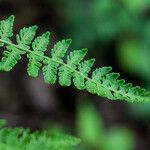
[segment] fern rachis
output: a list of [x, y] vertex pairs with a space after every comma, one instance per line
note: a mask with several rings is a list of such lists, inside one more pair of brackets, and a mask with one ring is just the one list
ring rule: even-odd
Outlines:
[[19, 60], [23, 54], [26, 54], [29, 60], [27, 71], [30, 76], [34, 77], [38, 76], [38, 72], [41, 66], [43, 73], [45, 82], [50, 84], [54, 84], [57, 79], [57, 75], [58, 73], [59, 81], [60, 85], [65, 86], [70, 86], [73, 79], [74, 84], [78, 89], [82, 90], [86, 89], [89, 93], [100, 95], [98, 96], [106, 97], [113, 100], [125, 100], [131, 102], [150, 102], [150, 93], [143, 89], [137, 86], [133, 88], [132, 84], [126, 84], [124, 80], [119, 80], [119, 73], [112, 73], [112, 68], [110, 67], [97, 68], [92, 74], [91, 79], [88, 75], [94, 63], [95, 59], [86, 60], [85, 62], [84, 58], [88, 49], [76, 50], [67, 55], [67, 59], [66, 64], [63, 60], [68, 48], [71, 43], [70, 39], [60, 41], [55, 44], [51, 51], [51, 57], [43, 55], [47, 48], [49, 41], [49, 37], [50, 33], [48, 31], [42, 35], [35, 38], [35, 34], [38, 26], [33, 26], [28, 28], [24, 28], [20, 30], [19, 35], [18, 33], [16, 37], [17, 45], [11, 42], [10, 38], [13, 34], [13, 29], [14, 16], [10, 16], [9, 18], [4, 20], [0, 22], [0, 46], [6, 46], [6, 50], [3, 52], [3, 56], [0, 65], [0, 70], [7, 71], [11, 70]]

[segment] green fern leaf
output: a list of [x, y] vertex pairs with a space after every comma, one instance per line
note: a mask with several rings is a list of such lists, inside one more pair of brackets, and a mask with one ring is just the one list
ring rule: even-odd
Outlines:
[[79, 139], [75, 138], [74, 138], [71, 136], [66, 135], [62, 134], [58, 133], [60, 134], [53, 134], [55, 135], [51, 136], [51, 140], [49, 142], [50, 147], [49, 148], [53, 150], [69, 150], [70, 148], [71, 147], [77, 145], [80, 141]]
[[31, 133], [29, 129], [17, 128], [6, 128], [2, 126], [5, 125], [6, 121], [4, 120], [0, 120], [0, 150], [21, 150], [19, 149], [26, 150], [42, 150], [40, 149], [47, 150], [65, 150], [77, 145], [80, 141], [80, 140], [74, 137], [62, 134], [51, 134], [47, 131], [43, 131], [39, 132], [40, 131], [33, 132]]
[[[43, 74], [45, 82], [50, 84], [54, 84], [57, 79], [57, 73], [59, 78], [58, 80], [61, 86], [70, 86], [72, 80], [75, 86], [75, 87], [81, 90], [85, 89], [89, 92], [113, 100], [124, 100], [130, 102], [150, 102], [150, 93], [144, 89], [137, 86], [134, 87], [131, 83], [125, 83], [125, 80], [121, 80], [118, 73], [113, 73], [111, 67], [96, 68], [92, 73], [92, 75], [90, 78], [89, 75], [90, 71], [94, 63], [94, 58], [87, 61], [83, 61], [88, 49], [76, 50], [67, 55], [67, 60], [65, 64], [64, 58], [68, 48], [71, 43], [70, 39], [61, 41], [55, 44], [51, 51], [51, 57], [43, 55], [46, 50], [49, 40], [49, 32], [44, 33], [42, 36], [35, 38], [35, 34], [38, 26], [33, 26], [28, 28], [24, 28], [20, 30], [19, 34], [16, 36], [18, 44], [13, 44], [9, 39], [12, 35], [12, 31], [14, 18], [15, 17], [11, 16], [7, 19], [1, 21], [0, 26], [0, 45], [6, 46], [6, 50], [3, 52], [3, 56], [0, 65], [0, 70], [8, 71], [12, 69], [21, 57], [22, 55], [27, 53], [27, 56], [29, 60], [27, 71], [30, 76], [34, 77], [38, 76], [39, 69], [42, 65]], [[31, 45], [33, 50], [30, 49]]]
[[64, 57], [66, 53], [68, 48], [70, 45], [72, 41], [71, 39], [66, 39], [68, 40], [63, 40], [56, 43], [51, 51], [52, 58], [60, 60]]
[[14, 17], [12, 14], [10, 17], [0, 22], [0, 35], [1, 39], [5, 40], [9, 42], [10, 42], [9, 38], [12, 37], [13, 33], [13, 27], [14, 21]]
[[44, 62], [45, 66], [43, 68], [43, 74], [45, 83], [52, 84], [54, 84], [56, 82], [57, 78], [56, 79], [57, 73], [57, 69], [60, 64], [52, 61], [50, 60], [45, 59]]
[[0, 63], [0, 70], [7, 71], [9, 71], [17, 64], [18, 60], [22, 59], [21, 58], [21, 55], [26, 53], [23, 51], [21, 51], [17, 48], [11, 45], [9, 46], [7, 46], [5, 51], [4, 51], [2, 55], [3, 55], [2, 59]]
[[[43, 68], [43, 73], [45, 82], [50, 84], [54, 84], [56, 82], [57, 70], [57, 69], [60, 64], [56, 62], [46, 59], [44, 61], [45, 66]], [[73, 40], [68, 39], [67, 40], [63, 40], [56, 43], [51, 51], [52, 60], [53, 59], [54, 59], [62, 62], [63, 60], [62, 59], [64, 56], [66, 52], [72, 41]]]
[[108, 74], [112, 69], [111, 67], [102, 67], [104, 68], [99, 68], [94, 71], [93, 70], [92, 76], [92, 80], [87, 80], [86, 84], [86, 88], [89, 92], [93, 94], [97, 94], [101, 96], [101, 95], [105, 96], [106, 94], [106, 93], [110, 95], [110, 91], [109, 90], [104, 88], [103, 86], [102, 88], [101, 80], [104, 76]]
[[[89, 72], [90, 72], [92, 66], [94, 65], [95, 59], [91, 59], [86, 61], [85, 61], [79, 64], [78, 69], [80, 73], [81, 73], [86, 77], [87, 77]], [[77, 72], [75, 72], [73, 76], [73, 80], [75, 87], [81, 90], [85, 89], [86, 87], [85, 82], [85, 78], [82, 76]]]
[[29, 49], [30, 48], [29, 44], [30, 45], [36, 33], [36, 31], [38, 27], [35, 25], [34, 26], [26, 28], [25, 26], [24, 28], [20, 30], [19, 34], [17, 34], [16, 39], [19, 46], [26, 49]]
[[71, 78], [73, 75], [73, 71], [71, 69], [67, 69], [69, 68], [67, 66], [68, 66], [73, 69], [76, 69], [78, 64], [82, 61], [85, 56], [87, 52], [87, 49], [83, 49], [81, 50], [76, 50], [72, 52], [70, 52], [70, 53], [67, 57], [67, 64], [68, 65], [66, 66], [63, 65], [59, 68], [59, 82], [61, 86], [70, 86], [71, 84]]
[[[42, 35], [43, 36], [38, 37], [33, 41], [32, 45], [33, 51], [34, 49], [33, 53], [28, 54], [27, 56], [29, 59], [28, 67], [27, 71], [29, 75], [33, 77], [37, 77], [38, 76], [38, 72], [40, 68], [42, 65], [43, 57], [40, 57], [44, 55], [44, 51], [48, 50], [47, 49], [47, 45], [48, 47], [50, 33], [48, 32], [47, 32]], [[35, 53], [39, 55], [42, 55], [40, 56], [35, 55]]]

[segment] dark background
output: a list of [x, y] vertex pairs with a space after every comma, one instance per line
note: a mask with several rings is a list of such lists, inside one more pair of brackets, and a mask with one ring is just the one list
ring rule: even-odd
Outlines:
[[[70, 38], [74, 40], [70, 50], [87, 47], [89, 50], [87, 58], [96, 58], [95, 67], [108, 66], [112, 66], [115, 72], [120, 72], [122, 78], [126, 78], [126, 81], [141, 85], [143, 87], [149, 89], [150, 85], [150, 69], [149, 65], [150, 61], [150, 2], [147, 0], [140, 1], [132, 0], [92, 0], [38, 0], [0, 0], [0, 16], [1, 20], [10, 15], [14, 14], [16, 18], [14, 30], [15, 35], [22, 27], [36, 24], [39, 26], [38, 35], [48, 30], [51, 34], [49, 49], [54, 45], [54, 43], [60, 40]], [[31, 78], [26, 74], [27, 60], [24, 56], [23, 58], [10, 73], [0, 72], [0, 118], [5, 118], [8, 122], [10, 126], [21, 126], [31, 128], [32, 130], [46, 128], [53, 128], [56, 126], [72, 134], [82, 138], [85, 143], [77, 149], [98, 149], [106, 150], [96, 144], [96, 142], [89, 145], [90, 136], [84, 139], [84, 134], [80, 130], [80, 116], [78, 112], [82, 109], [81, 105], [94, 105], [94, 108], [97, 112], [98, 117], [103, 123], [105, 132], [106, 131], [114, 127], [118, 128], [123, 127], [131, 133], [134, 138], [130, 144], [132, 148], [127, 148], [124, 150], [150, 150], [150, 105], [136, 104], [130, 104], [120, 101], [111, 101], [89, 94], [85, 91], [79, 91], [73, 87], [61, 87], [57, 84], [53, 85], [44, 84], [41, 71], [37, 78]], [[111, 150], [116, 150], [112, 146]]]

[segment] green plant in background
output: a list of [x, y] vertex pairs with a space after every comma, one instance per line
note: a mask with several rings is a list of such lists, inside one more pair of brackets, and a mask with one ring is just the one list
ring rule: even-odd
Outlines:
[[[68, 1], [64, 0], [57, 0], [53, 2], [55, 6], [55, 7], [59, 8], [60, 11], [64, 13], [65, 18], [65, 22], [63, 24], [64, 29], [67, 31], [67, 36], [68, 34], [72, 36], [76, 45], [78, 46], [89, 45], [87, 46], [93, 45], [96, 41], [100, 41], [109, 43], [110, 41], [118, 39], [122, 38], [122, 35], [125, 35], [130, 31], [129, 33], [133, 33], [136, 34], [136, 33], [141, 31], [141, 25], [138, 24], [140, 24], [144, 25], [144, 22], [142, 20], [141, 11], [148, 8], [150, 4], [149, 0], [132, 0], [134, 1], [126, 0], [95, 0], [91, 1], [81, 0], [75, 0], [77, 1], [71, 0]], [[137, 20], [139, 18], [136, 16], [139, 16], [141, 23]], [[77, 10], [78, 7], [78, 12]]]
[[[87, 45], [88, 47], [93, 46], [94, 42], [100, 41], [107, 42], [115, 38], [127, 24], [132, 19], [128, 17], [128, 14], [125, 14], [124, 11], [120, 5], [120, 1], [110, 0], [95, 0], [91, 1], [81, 0], [75, 0], [77, 1], [71, 0], [68, 1], [64, 0], [57, 0], [53, 2], [55, 6], [59, 8], [64, 14], [65, 21], [63, 24], [63, 30], [67, 32], [66, 34], [73, 37], [75, 47], [76, 46], [82, 46]], [[120, 22], [120, 17], [123, 13], [123, 17], [128, 19], [122, 19]], [[78, 7], [78, 12], [77, 10]]]
[[43, 55], [47, 48], [49, 41], [49, 37], [50, 33], [48, 31], [42, 35], [35, 38], [37, 27], [36, 25], [31, 27], [21, 29], [19, 33], [16, 37], [17, 44], [12, 43], [10, 38], [13, 34], [13, 30], [14, 16], [10, 16], [9, 18], [1, 21], [0, 24], [0, 41], [1, 47], [6, 45], [6, 50], [4, 50], [2, 59], [0, 63], [0, 70], [6, 71], [10, 71], [17, 63], [21, 58], [22, 54], [26, 54], [29, 60], [28, 67], [27, 71], [29, 76], [37, 77], [40, 67], [42, 67], [45, 82], [51, 84], [55, 84], [57, 77], [57, 73], [58, 71], [59, 82], [61, 86], [71, 86], [71, 79], [73, 79], [73, 82], [76, 88], [82, 90], [86, 89], [89, 92], [113, 100], [124, 100], [130, 102], [150, 102], [150, 92], [148, 92], [144, 89], [140, 88], [139, 86], [133, 87], [131, 83], [126, 84], [124, 80], [119, 79], [119, 74], [111, 72], [113, 68], [109, 67], [97, 68], [92, 73], [92, 77], [87, 77], [94, 63], [94, 59], [84, 60], [87, 50], [88, 49], [76, 50], [67, 55], [67, 62], [63, 61], [63, 58], [71, 42], [70, 39], [61, 41], [55, 44], [51, 51], [51, 57]]
[[93, 149], [93, 148], [97, 150], [133, 150], [135, 145], [135, 140], [132, 132], [128, 129], [124, 127], [118, 127], [120, 126], [114, 127], [106, 128], [102, 119], [101, 115], [99, 114], [98, 113], [92, 104], [88, 102], [89, 103], [84, 103], [79, 105], [78, 109], [77, 118], [77, 129], [79, 137], [82, 139], [83, 146], [84, 148], [84, 144]]
[[74, 137], [66, 135], [60, 134], [62, 133], [50, 135], [48, 131], [36, 132], [30, 132], [29, 129], [18, 128], [14, 128], [2, 127], [6, 125], [6, 121], [4, 120], [0, 120], [0, 150], [40, 150], [68, 150], [72, 147], [76, 145], [80, 142], [80, 140]]
[[[141, 0], [135, 1], [137, 0], [129, 1], [131, 0], [126, 0], [125, 2], [128, 9], [132, 15], [135, 21], [136, 18], [136, 24], [134, 25], [137, 31], [138, 32], [134, 32], [130, 30], [129, 29], [130, 35], [125, 37], [121, 40], [120, 41], [118, 45], [118, 61], [122, 68], [126, 71], [142, 80], [145, 87], [150, 88], [150, 68], [148, 64], [150, 64], [150, 58], [149, 60], [150, 52], [150, 47], [149, 43], [150, 35], [150, 23], [149, 19], [150, 1], [146, 0], [140, 1]], [[149, 110], [150, 105], [138, 104], [131, 104], [133, 105], [128, 105], [130, 110], [129, 112], [136, 117], [147, 120], [150, 116], [150, 108]]]

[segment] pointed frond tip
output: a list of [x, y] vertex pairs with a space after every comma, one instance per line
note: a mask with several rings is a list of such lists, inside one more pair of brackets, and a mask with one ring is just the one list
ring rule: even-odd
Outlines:
[[0, 47], [5, 46], [5, 49], [2, 55], [3, 55], [0, 64], [0, 70], [6, 71], [10, 71], [18, 62], [21, 59], [22, 55], [26, 55], [29, 61], [27, 69], [28, 75], [33, 77], [37, 77], [41, 67], [43, 74], [45, 83], [51, 84], [55, 84], [57, 79], [61, 86], [69, 86], [73, 83], [77, 89], [83, 90], [87, 90], [89, 93], [96, 94], [101, 97], [105, 97], [111, 100], [124, 100], [130, 102], [150, 103], [150, 93], [144, 89], [137, 86], [134, 87], [131, 83], [125, 83], [125, 80], [119, 78], [120, 75], [117, 73], [113, 73], [111, 67], [106, 67], [98, 68], [91, 72], [92, 67], [93, 67], [95, 59], [84, 60], [88, 49], [75, 50], [66, 55], [68, 49], [72, 41], [71, 39], [62, 40], [56, 43], [48, 54], [48, 56], [44, 54], [48, 47], [49, 43], [50, 33], [46, 32], [40, 36], [35, 36], [38, 27], [36, 25], [29, 27], [24, 27], [16, 36], [16, 44], [13, 43], [10, 38], [11, 38], [13, 34], [13, 30], [14, 16], [10, 16], [9, 18], [1, 21], [0, 24]]

